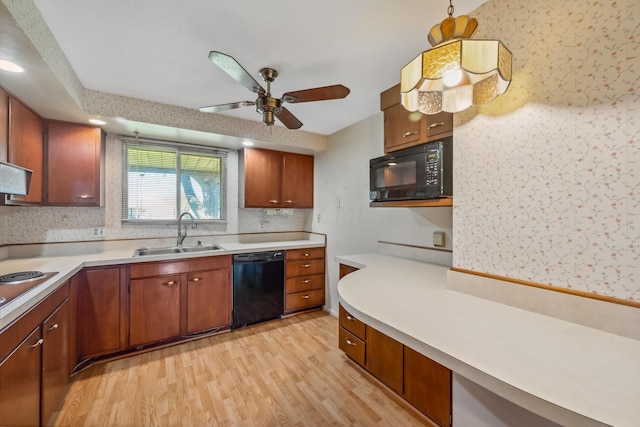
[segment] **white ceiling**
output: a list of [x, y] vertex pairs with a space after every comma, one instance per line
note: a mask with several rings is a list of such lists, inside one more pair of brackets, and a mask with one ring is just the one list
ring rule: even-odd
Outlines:
[[[379, 112], [379, 94], [399, 81], [400, 69], [421, 51], [430, 47], [425, 37], [430, 28], [446, 17], [449, 0], [327, 0], [321, 1], [275, 0], [269, 1], [247, 0], [223, 1], [199, 0], [180, 1], [170, 0], [33, 0], [84, 87], [89, 89], [194, 109], [204, 106], [255, 99], [254, 95], [208, 60], [208, 51], [217, 50], [233, 56], [258, 82], [263, 83], [257, 71], [263, 67], [274, 67], [281, 74], [272, 85], [272, 94], [279, 98], [284, 92], [342, 83], [352, 90], [347, 99], [286, 105], [304, 124], [301, 130], [328, 135]], [[470, 12], [487, 0], [458, 0], [454, 2], [456, 16]], [[239, 118], [261, 121], [261, 117], [251, 106], [222, 113]]]

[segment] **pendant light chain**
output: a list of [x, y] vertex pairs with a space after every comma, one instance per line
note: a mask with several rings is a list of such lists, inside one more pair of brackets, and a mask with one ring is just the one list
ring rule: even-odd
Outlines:
[[454, 11], [454, 7], [452, 3], [452, 0], [449, 0], [450, 6], [449, 4], [448, 11], [448, 16], [451, 17], [453, 16]]

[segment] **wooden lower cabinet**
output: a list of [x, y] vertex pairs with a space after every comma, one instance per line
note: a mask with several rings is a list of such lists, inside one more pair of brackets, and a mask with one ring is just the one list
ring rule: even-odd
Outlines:
[[134, 347], [174, 339], [181, 337], [227, 327], [231, 324], [231, 256], [226, 255], [165, 262], [153, 262], [131, 265], [129, 308], [129, 346]]
[[373, 375], [440, 426], [449, 426], [451, 422], [452, 405], [451, 400], [451, 370], [367, 325], [350, 314], [341, 304], [339, 310], [339, 347], [351, 359], [366, 369]]
[[285, 312], [289, 313], [316, 307], [323, 305], [325, 301], [325, 247], [318, 248], [297, 249], [286, 251], [285, 260]]
[[231, 324], [231, 291], [229, 275], [230, 269], [226, 267], [213, 270], [189, 273], [187, 285], [187, 334], [193, 334], [217, 328], [222, 328]]
[[0, 363], [0, 425], [7, 426], [37, 426], [40, 422], [40, 414], [41, 346], [42, 342], [41, 327], [37, 326], [13, 352]]
[[441, 426], [446, 426], [450, 425], [452, 375], [449, 369], [408, 347], [404, 347], [404, 396], [407, 400]]
[[42, 329], [43, 344], [42, 349], [42, 383], [41, 424], [45, 425], [64, 396], [69, 379], [69, 346], [70, 312], [68, 299], [43, 322]]
[[62, 398], [69, 381], [68, 361], [70, 320], [69, 313], [69, 287], [67, 282], [56, 291], [0, 332], [0, 426], [32, 426], [45, 425]]
[[402, 394], [403, 388], [403, 345], [399, 342], [393, 339], [371, 327], [367, 326], [366, 339], [366, 369], [397, 393]]
[[129, 345], [136, 346], [169, 339], [180, 336], [180, 302], [181, 280], [180, 276], [162, 276], [140, 279], [131, 279], [130, 284], [130, 326]]
[[72, 317], [75, 327], [71, 332], [70, 367], [72, 371], [80, 362], [95, 357], [124, 350], [126, 346], [126, 303], [127, 293], [126, 268], [119, 266], [110, 267], [85, 269], [73, 276], [70, 282], [71, 286], [71, 301]]

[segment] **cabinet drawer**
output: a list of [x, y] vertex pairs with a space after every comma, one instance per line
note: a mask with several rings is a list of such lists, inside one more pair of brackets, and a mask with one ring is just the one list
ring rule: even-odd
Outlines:
[[344, 309], [343, 305], [339, 305], [339, 323], [340, 327], [348, 331], [363, 341], [365, 338], [365, 324], [357, 319]]
[[132, 279], [144, 277], [157, 276], [190, 272], [195, 271], [211, 270], [219, 268], [226, 268], [230, 267], [230, 255], [218, 256], [201, 258], [187, 259], [176, 261], [146, 262], [144, 263], [132, 264], [130, 268], [130, 276]]
[[291, 261], [286, 261], [286, 276], [287, 278], [299, 276], [303, 276], [319, 274], [323, 274], [325, 261], [324, 259], [309, 259], [311, 260]]
[[311, 290], [316, 289], [321, 289], [325, 286], [324, 274], [318, 275], [304, 276], [289, 278], [286, 279], [286, 294]]
[[319, 290], [314, 290], [303, 292], [294, 293], [286, 295], [285, 311], [289, 311], [313, 307], [318, 306], [324, 304], [324, 288]]
[[339, 348], [348, 356], [356, 362], [362, 366], [364, 366], [365, 362], [365, 343], [341, 327], [339, 330]]
[[324, 247], [320, 247], [318, 248], [309, 248], [290, 250], [286, 250], [286, 261], [293, 260], [300, 260], [318, 258], [324, 258]]

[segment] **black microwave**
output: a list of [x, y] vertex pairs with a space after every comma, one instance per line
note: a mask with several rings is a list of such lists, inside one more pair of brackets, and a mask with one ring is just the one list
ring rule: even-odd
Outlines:
[[397, 151], [391, 154], [370, 160], [370, 201], [376, 201], [420, 200], [452, 197], [452, 186], [453, 146], [452, 137], [447, 137], [436, 141]]

